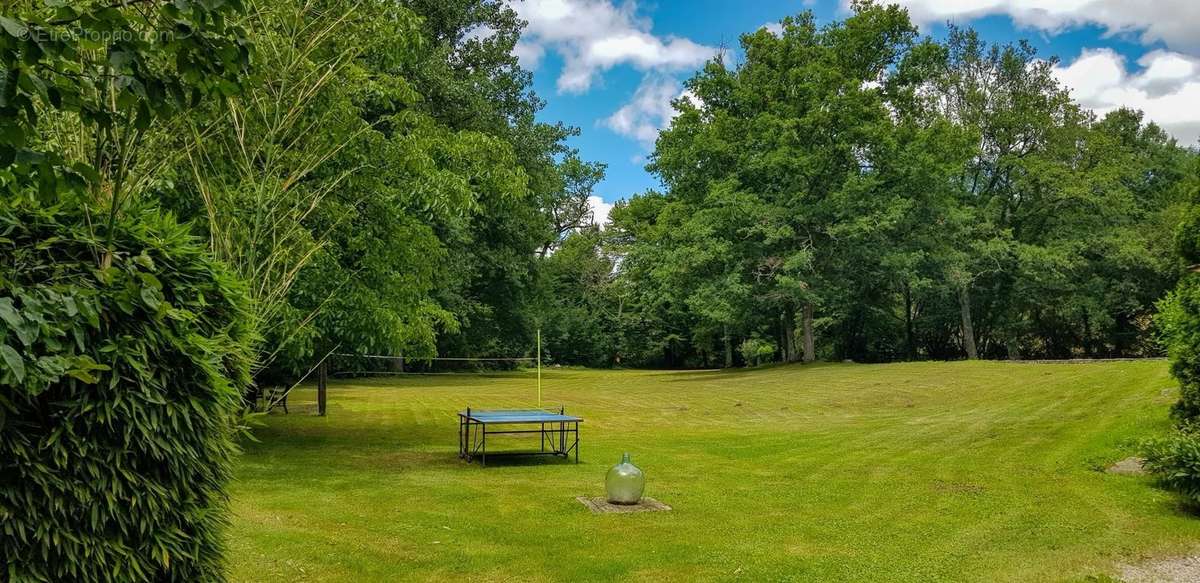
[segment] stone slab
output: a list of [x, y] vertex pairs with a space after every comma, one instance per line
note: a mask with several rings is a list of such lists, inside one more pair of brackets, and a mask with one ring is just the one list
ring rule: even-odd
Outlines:
[[672, 510], [671, 507], [652, 498], [644, 497], [638, 504], [630, 505], [611, 504], [603, 497], [591, 497], [581, 496], [576, 498], [580, 503], [587, 507], [595, 514], [616, 513], [626, 513], [668, 511]]

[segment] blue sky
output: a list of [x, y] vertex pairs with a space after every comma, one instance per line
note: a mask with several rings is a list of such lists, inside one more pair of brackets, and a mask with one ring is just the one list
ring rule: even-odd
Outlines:
[[[681, 95], [681, 83], [721, 46], [737, 57], [739, 35], [810, 8], [823, 24], [847, 16], [841, 0], [665, 0], [634, 2], [615, 0], [509, 0], [529, 25], [517, 52], [524, 66], [534, 72], [535, 91], [548, 103], [540, 116], [546, 121], [561, 121], [579, 127], [582, 134], [571, 141], [585, 159], [608, 163], [608, 176], [595, 193], [608, 204], [659, 185], [643, 168], [658, 129], [670, 123], [669, 101]], [[946, 21], [972, 26], [993, 43], [1028, 39], [1043, 57], [1059, 57], [1058, 76], [1080, 103], [1101, 113], [1121, 105], [1139, 108], [1186, 144], [1195, 144], [1200, 133], [1200, 0], [902, 0], [925, 34], [943, 35]], [[597, 202], [600, 216], [606, 214], [606, 204]]]

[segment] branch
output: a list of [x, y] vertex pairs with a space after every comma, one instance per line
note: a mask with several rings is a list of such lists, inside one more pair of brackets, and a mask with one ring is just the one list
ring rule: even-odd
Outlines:
[[73, 23], [81, 19], [85, 16], [94, 12], [111, 9], [125, 8], [139, 4], [152, 3], [160, 0], [124, 0], [105, 6], [95, 7], [76, 16], [71, 18], [60, 19], [48, 21], [47, 24], [55, 26], [59, 26]]

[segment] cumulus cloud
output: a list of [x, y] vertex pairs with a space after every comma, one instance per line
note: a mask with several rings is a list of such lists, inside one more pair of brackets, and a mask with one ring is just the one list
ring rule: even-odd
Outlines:
[[1111, 34], [1136, 34], [1144, 44], [1150, 44], [1161, 41], [1178, 50], [1200, 53], [1200, 3], [1195, 0], [1156, 0], [1150, 1], [1106, 0], [897, 0], [907, 7], [914, 20], [921, 23], [942, 22], [947, 20], [972, 19], [990, 15], [1008, 15], [1019, 25], [1054, 31], [1090, 24], [1105, 28]]
[[635, 139], [647, 146], [653, 146], [659, 131], [669, 123], [675, 113], [669, 102], [680, 94], [678, 83], [674, 79], [667, 77], [648, 77], [641, 83], [631, 101], [620, 108], [610, 116], [602, 121], [604, 125], [621, 135]]
[[1142, 110], [1148, 119], [1157, 123], [1179, 140], [1182, 145], [1195, 145], [1200, 135], [1200, 58], [1159, 49], [1146, 54], [1137, 61], [1140, 70], [1131, 73], [1123, 56], [1109, 49], [1087, 50], [1077, 59], [1068, 65], [1055, 67], [1054, 73], [1061, 82], [1071, 89], [1073, 97], [1082, 105], [1103, 114], [1123, 106]]
[[558, 91], [566, 93], [581, 93], [588, 90], [599, 73], [618, 65], [627, 64], [644, 71], [674, 71], [695, 68], [716, 53], [715, 48], [698, 44], [686, 38], [654, 35], [650, 31], [650, 22], [636, 17], [636, 3], [630, 1], [617, 6], [610, 0], [510, 0], [510, 4], [520, 17], [528, 22], [517, 56], [525, 67], [533, 68], [549, 49], [563, 56], [564, 66], [557, 83]]
[[600, 120], [602, 124], [617, 133], [637, 140], [647, 149], [652, 149], [660, 131], [668, 126], [677, 113], [670, 103], [679, 98], [686, 98], [696, 103], [700, 100], [688, 90], [681, 90], [680, 85], [675, 79], [665, 76], [648, 76], [642, 80], [632, 99], [607, 118]]
[[606, 202], [599, 196], [592, 195], [588, 197], [588, 203], [593, 214], [593, 223], [599, 225], [602, 229], [609, 221], [609, 215], [614, 205]]
[[514, 54], [523, 68], [531, 71], [537, 68], [545, 53], [545, 49], [541, 45], [534, 43], [526, 42], [523, 40], [517, 42], [513, 50]]
[[781, 22], [769, 22], [764, 24], [759, 27], [760, 29], [764, 29], [776, 36], [782, 36], [783, 32], [783, 26]]

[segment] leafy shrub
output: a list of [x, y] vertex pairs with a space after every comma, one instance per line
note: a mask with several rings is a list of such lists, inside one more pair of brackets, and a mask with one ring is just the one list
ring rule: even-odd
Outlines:
[[1160, 331], [1160, 336], [1170, 359], [1172, 373], [1180, 383], [1180, 399], [1173, 405], [1172, 414], [1182, 424], [1200, 418], [1200, 282], [1196, 276], [1185, 276], [1174, 291], [1158, 304], [1159, 312], [1154, 320]]
[[132, 212], [115, 223], [112, 248], [117, 250], [109, 268], [98, 268], [99, 251], [106, 244], [91, 233], [84, 209], [42, 208], [23, 201], [0, 201], [0, 553], [7, 570], [0, 577], [16, 581], [206, 581], [223, 579], [222, 531], [226, 521], [224, 487], [228, 479], [241, 392], [249, 381], [248, 333], [243, 316], [243, 290], [183, 227], [156, 212]]
[[[1172, 406], [1172, 413], [1179, 430], [1168, 437], [1148, 442], [1143, 448], [1146, 461], [1145, 467], [1167, 488], [1180, 493], [1190, 504], [1200, 504], [1200, 281], [1200, 277], [1189, 273], [1182, 277], [1174, 290], [1158, 304], [1158, 312], [1155, 322], [1160, 331], [1160, 339], [1167, 349], [1172, 373], [1180, 383], [1180, 399]], [[1176, 232], [1176, 248], [1185, 265], [1195, 265], [1200, 262], [1200, 206], [1193, 200], [1180, 222]]]
[[774, 343], [760, 338], [749, 338], [742, 342], [739, 349], [747, 366], [755, 366], [766, 360], [770, 360], [776, 352], [776, 347]]
[[1175, 432], [1171, 436], [1151, 441], [1144, 446], [1145, 463], [1144, 467], [1156, 477], [1164, 487], [1179, 493], [1191, 504], [1200, 506], [1200, 435], [1193, 430]]

